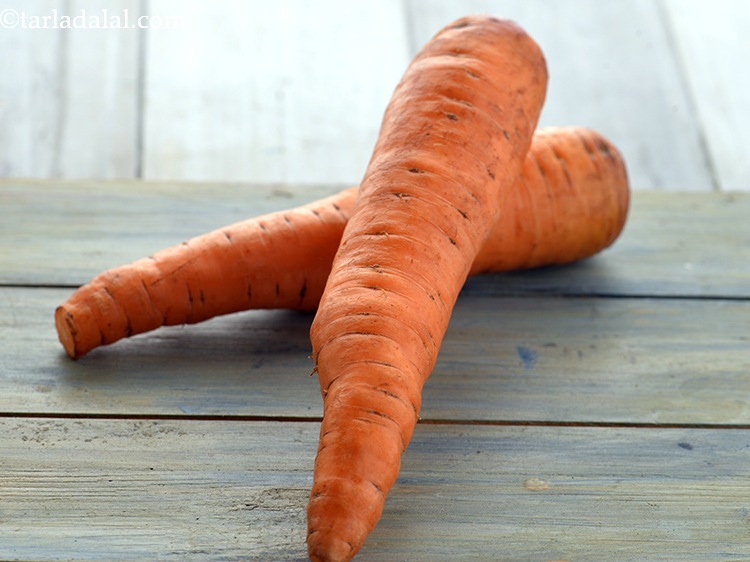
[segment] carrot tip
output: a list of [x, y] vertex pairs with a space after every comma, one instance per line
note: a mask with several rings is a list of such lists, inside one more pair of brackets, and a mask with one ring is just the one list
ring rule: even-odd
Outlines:
[[59, 339], [69, 357], [75, 360], [78, 356], [76, 349], [76, 340], [75, 335], [77, 331], [75, 327], [75, 322], [71, 314], [66, 310], [64, 306], [59, 306], [55, 312], [55, 324]]
[[314, 531], [308, 535], [308, 553], [309, 557], [312, 562], [345, 562], [351, 560], [357, 550], [350, 542], [341, 539], [334, 536], [334, 533], [324, 533], [321, 531]]

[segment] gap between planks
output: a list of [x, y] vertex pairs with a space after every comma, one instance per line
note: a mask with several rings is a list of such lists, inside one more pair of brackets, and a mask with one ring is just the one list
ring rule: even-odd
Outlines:
[[[466, 295], [506, 298], [558, 298], [581, 299], [602, 299], [641, 300], [645, 299], [671, 301], [749, 301], [750, 297], [743, 295], [729, 295], [708, 293], [704, 294], [655, 294], [647, 292], [640, 293], [636, 292], [619, 293], [611, 292], [584, 292], [568, 291], [564, 289], [556, 290], [539, 289], [535, 290], [500, 290], [487, 292], [484, 288], [474, 285], [469, 279], [469, 285], [461, 292]], [[76, 290], [83, 285], [59, 283], [61, 284], [32, 284], [4, 283], [0, 282], [0, 289], [17, 289]]]
[[[596, 421], [561, 421], [551, 420], [547, 421], [531, 420], [466, 420], [443, 418], [419, 419], [418, 425], [450, 425], [473, 426], [522, 427], [568, 427], [630, 429], [668, 429], [725, 430], [750, 430], [750, 424], [690, 423], [663, 423]], [[139, 421], [187, 421], [264, 422], [321, 423], [323, 418], [318, 416], [273, 416], [251, 415], [207, 415], [133, 414], [69, 413], [38, 413], [16, 412], [0, 412], [0, 419], [45, 419], [80, 420], [84, 419], [118, 421], [122, 420]]]

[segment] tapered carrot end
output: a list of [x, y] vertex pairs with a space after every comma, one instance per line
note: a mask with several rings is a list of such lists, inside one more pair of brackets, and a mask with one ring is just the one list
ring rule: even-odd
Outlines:
[[355, 479], [350, 481], [345, 478], [332, 478], [314, 484], [308, 509], [308, 535], [307, 540], [309, 557], [312, 561], [327, 562], [348, 562], [360, 549], [369, 533], [380, 517], [384, 504], [385, 497], [370, 483]]
[[308, 556], [312, 562], [345, 562], [351, 560], [355, 553], [351, 544], [338, 538], [334, 533], [324, 533], [319, 531], [308, 539]]
[[75, 359], [84, 354], [76, 351], [76, 336], [78, 332], [75, 321], [72, 315], [68, 312], [64, 306], [59, 306], [55, 312], [55, 324], [59, 339], [68, 355], [73, 359]]

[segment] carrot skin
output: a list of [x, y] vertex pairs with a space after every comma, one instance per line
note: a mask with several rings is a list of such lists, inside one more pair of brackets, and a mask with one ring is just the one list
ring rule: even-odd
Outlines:
[[79, 358], [98, 346], [113, 343], [125, 337], [146, 332], [161, 326], [201, 322], [215, 316], [256, 308], [281, 308], [312, 310], [316, 307], [336, 249], [356, 196], [355, 189], [350, 190], [292, 210], [274, 213], [221, 228], [132, 263], [105, 271], [80, 288], [55, 311], [55, 321], [59, 338], [70, 358]]
[[[337, 194], [300, 207], [238, 222], [156, 253], [153, 257], [105, 271], [73, 293], [56, 311], [57, 334], [71, 358], [79, 358], [95, 348], [166, 325], [193, 323], [217, 316], [255, 308], [316, 309], [335, 254], [356, 199], [356, 187]], [[624, 161], [614, 145], [596, 131], [579, 127], [548, 128], [537, 130], [518, 181], [490, 235], [472, 265], [470, 275], [564, 264], [590, 257], [612, 244], [624, 227], [628, 210], [629, 188]], [[192, 291], [205, 299], [199, 311], [191, 304], [184, 282], [198, 275], [204, 284], [191, 283]], [[205, 246], [213, 253], [212, 267], [204, 267]], [[571, 183], [558, 181], [566, 173], [554, 171], [559, 166], [567, 167]], [[299, 248], [297, 255], [289, 252], [293, 247]], [[292, 220], [294, 232], [287, 227]]]
[[505, 204], [489, 238], [473, 263], [470, 274], [568, 264], [594, 255], [613, 244], [624, 228], [629, 210], [630, 194], [626, 165], [617, 148], [597, 131], [582, 127], [547, 127], [537, 131], [515, 187], [508, 191]]
[[357, 205], [346, 227], [311, 329], [311, 342], [324, 401], [324, 414], [308, 513], [308, 552], [312, 561], [347, 561], [357, 552], [380, 517], [387, 494], [398, 476], [400, 457], [412, 436], [421, 403], [421, 390], [434, 365], [455, 301], [481, 248], [485, 244], [519, 176], [546, 93], [546, 62], [536, 43], [515, 23], [486, 16], [471, 16], [457, 21], [440, 31], [419, 53], [401, 80], [385, 113], [378, 140], [360, 188]]

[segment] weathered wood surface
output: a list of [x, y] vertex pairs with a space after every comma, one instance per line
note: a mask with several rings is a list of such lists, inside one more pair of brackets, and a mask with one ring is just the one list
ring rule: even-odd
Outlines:
[[106, 179], [139, 177], [141, 94], [139, 50], [144, 36], [136, 30], [70, 29], [27, 29], [33, 17], [48, 17], [51, 26], [53, 15], [75, 17], [84, 12], [91, 16], [100, 15], [105, 8], [113, 15], [128, 11], [131, 23], [141, 16], [143, 3], [136, 0], [72, 0], [64, 4], [51, 0], [28, 2], [21, 0], [5, 0], [2, 4], [3, 21], [0, 30], [0, 49], [5, 55], [0, 60], [0, 177], [39, 177], [43, 178], [78, 177]]
[[[440, 560], [741, 560], [750, 558], [748, 495], [750, 436], [750, 394], [749, 197], [745, 195], [638, 192], [624, 236], [610, 250], [577, 266], [471, 279], [459, 300], [434, 373], [425, 387], [422, 417], [381, 521], [358, 560]], [[310, 373], [308, 328], [312, 315], [285, 311], [250, 311], [192, 326], [167, 328], [95, 351], [77, 362], [69, 361], [56, 339], [52, 318], [54, 307], [94, 274], [233, 221], [308, 201], [337, 190], [331, 186], [312, 187], [135, 183], [96, 184], [3, 181], [0, 185], [0, 538], [0, 560], [304, 560], [305, 511], [321, 411], [318, 383]]]
[[14, 55], [0, 58], [0, 175], [13, 177], [150, 179], [233, 181], [295, 181], [351, 183], [361, 180], [388, 98], [412, 56], [428, 37], [457, 16], [480, 11], [517, 19], [538, 40], [549, 58], [551, 81], [542, 123], [587, 125], [598, 128], [624, 149], [636, 189], [748, 189], [747, 149], [750, 120], [746, 98], [750, 8], [745, 0], [633, 0], [629, 2], [602, 2], [594, 0], [349, 0], [250, 2], [79, 0], [69, 2], [6, 0], [2, 6], [30, 16], [78, 15], [82, 9], [97, 17], [105, 6], [113, 16], [127, 9], [132, 22], [140, 15], [182, 22], [178, 28], [120, 29], [1, 29], [0, 50]]
[[339, 191], [337, 187], [309, 185], [290, 187], [279, 184], [206, 184], [143, 182], [18, 182], [7, 180], [0, 183], [0, 237], [5, 243], [0, 251], [0, 284], [17, 284], [79, 286], [103, 270], [135, 260], [192, 237], [246, 218], [303, 204]]
[[182, 29], [150, 33], [145, 65], [146, 87], [143, 178], [162, 180], [180, 179], [226, 181], [297, 182], [358, 182], [371, 154], [386, 104], [409, 59], [402, 0], [344, 0], [213, 3], [166, 0], [158, 4], [159, 13], [182, 14], [189, 24]]
[[[696, 561], [746, 559], [750, 556], [748, 536], [748, 438], [745, 431], [453, 426], [419, 425], [380, 523], [357, 559], [425, 561], [444, 560], [625, 560]], [[304, 560], [305, 510], [318, 427], [317, 423], [115, 420], [54, 420], [0, 419], [3, 455], [0, 459], [0, 558], [7, 560]]]
[[[22, 182], [7, 180], [0, 182], [0, 254], [0, 284], [78, 286], [105, 269], [124, 264], [213, 229], [263, 213], [289, 208], [336, 192], [345, 186], [315, 185], [222, 184], [142, 182]], [[470, 279], [467, 292], [502, 294], [541, 292], [563, 294], [695, 296], [750, 297], [750, 229], [745, 227], [746, 217], [750, 216], [750, 196], [741, 193], [711, 194], [635, 192], [625, 231], [612, 248], [592, 259], [569, 267]]]
[[665, 0], [670, 31], [691, 97], [696, 119], [707, 149], [709, 167], [715, 177], [715, 184], [726, 190], [747, 190], [750, 182], [750, 129], [747, 125], [750, 119], [750, 105], [747, 94], [750, 89], [750, 73], [745, 71], [740, 62], [750, 59], [750, 42], [746, 32], [750, 19], [747, 2], [743, 0], [723, 0], [711, 3], [700, 0]]
[[[750, 301], [595, 298], [490, 298], [468, 295], [459, 299], [434, 372], [425, 388], [422, 416], [425, 420], [598, 423], [750, 425], [750, 408], [745, 397], [750, 395]], [[312, 315], [285, 311], [256, 311], [229, 316], [193, 326], [165, 328], [102, 348], [75, 362], [68, 360], [57, 340], [52, 320], [53, 309], [69, 294], [65, 290], [0, 288], [0, 339], [5, 342], [0, 380], [0, 412], [91, 415], [299, 417], [316, 419], [323, 413], [317, 378], [308, 376], [312, 369], [308, 332]]]

